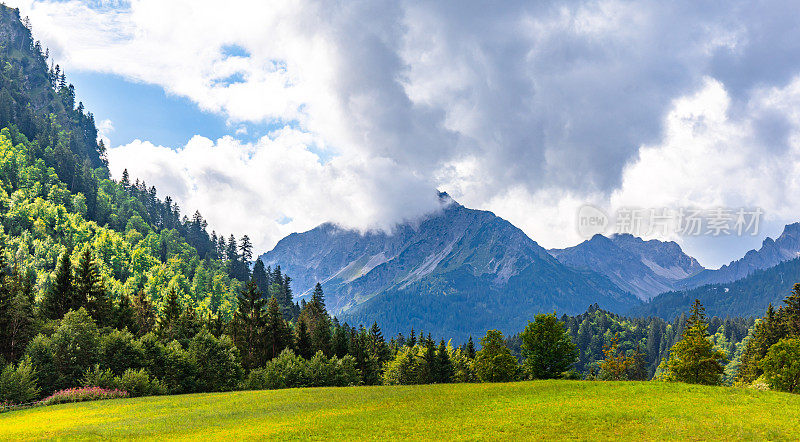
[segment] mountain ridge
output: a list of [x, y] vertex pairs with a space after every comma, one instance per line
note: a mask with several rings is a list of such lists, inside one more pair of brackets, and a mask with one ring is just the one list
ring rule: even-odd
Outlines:
[[[604, 276], [593, 272], [580, 271], [566, 267], [516, 226], [488, 211], [469, 209], [445, 197], [441, 209], [415, 222], [398, 225], [390, 235], [384, 232], [357, 232], [326, 223], [306, 232], [289, 235], [260, 257], [265, 265], [281, 265], [283, 271], [300, 277], [294, 280], [296, 293], [305, 293], [317, 282], [322, 283], [326, 296], [326, 303], [332, 313], [364, 323], [383, 318], [382, 327], [391, 333], [395, 319], [403, 314], [411, 316], [411, 326], [423, 327], [432, 332], [443, 323], [458, 330], [444, 329], [455, 337], [466, 337], [471, 331], [478, 332], [474, 315], [491, 315], [499, 328], [524, 326], [522, 316], [529, 319], [542, 311], [579, 312], [595, 302], [621, 313], [639, 302], [634, 296], [620, 289]], [[472, 312], [472, 320], [457, 312], [445, 312], [458, 304], [457, 310]], [[473, 324], [461, 327], [458, 320], [442, 320], [438, 313]], [[394, 308], [403, 304], [403, 313]]]
[[550, 249], [549, 252], [561, 262], [573, 268], [596, 271], [604, 275], [622, 289], [630, 292], [643, 300], [650, 299], [660, 293], [675, 289], [677, 282], [704, 270], [697, 260], [685, 254], [677, 243], [654, 240], [647, 241], [629, 234], [617, 234], [607, 237], [596, 233], [592, 238], [572, 247], [560, 249]]

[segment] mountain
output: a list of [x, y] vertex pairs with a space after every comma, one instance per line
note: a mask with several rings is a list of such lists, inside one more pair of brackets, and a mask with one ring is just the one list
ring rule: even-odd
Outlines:
[[489, 212], [466, 208], [442, 193], [440, 210], [416, 222], [399, 225], [391, 234], [380, 232], [361, 233], [325, 223], [310, 231], [290, 235], [279, 242], [273, 250], [260, 256], [264, 264], [274, 266], [280, 264], [283, 272], [294, 276], [293, 285], [296, 292], [307, 293], [318, 280], [323, 284], [328, 309], [342, 319], [365, 325], [377, 320], [387, 333], [408, 332], [409, 327], [459, 339], [482, 335], [488, 327], [518, 332], [536, 312], [578, 313], [595, 303], [613, 311], [624, 311], [640, 302], [634, 296], [618, 288], [605, 277], [590, 271], [570, 269], [562, 264], [515, 226]]
[[749, 275], [755, 271], [772, 267], [782, 262], [800, 257], [800, 223], [794, 223], [785, 226], [781, 235], [775, 240], [769, 237], [764, 240], [760, 249], [748, 251], [744, 257], [716, 270], [705, 270], [680, 282], [676, 287], [680, 289], [687, 289], [709, 284], [724, 283], [739, 280]]
[[562, 249], [552, 249], [548, 251], [562, 263], [575, 269], [592, 270], [603, 274], [623, 290], [634, 294], [645, 301], [665, 291], [674, 290], [679, 282], [704, 270], [702, 266], [693, 258], [685, 254], [677, 243], [654, 240], [645, 241], [630, 234], [620, 234], [607, 237], [599, 234], [573, 247]]
[[795, 258], [767, 269], [755, 270], [746, 277], [733, 282], [705, 285], [697, 288], [660, 294], [647, 303], [633, 308], [627, 315], [644, 317], [655, 316], [670, 320], [688, 311], [695, 299], [699, 299], [705, 307], [708, 315], [723, 317], [745, 316], [762, 317], [769, 303], [775, 306], [782, 305], [782, 300], [787, 296], [794, 283], [800, 282], [800, 258]]

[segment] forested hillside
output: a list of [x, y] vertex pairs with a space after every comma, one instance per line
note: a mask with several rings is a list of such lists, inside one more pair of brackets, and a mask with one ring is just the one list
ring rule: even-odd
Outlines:
[[664, 293], [652, 299], [649, 303], [633, 308], [629, 314], [635, 316], [656, 316], [670, 320], [684, 312], [695, 299], [699, 299], [708, 309], [709, 314], [725, 317], [730, 316], [759, 317], [764, 312], [769, 304], [778, 305], [786, 297], [793, 285], [800, 277], [800, 257], [789, 261], [785, 261], [771, 268], [753, 271], [749, 276], [730, 283], [711, 284], [688, 290]]
[[[671, 348], [680, 338], [687, 324], [685, 311], [669, 322], [656, 317], [625, 317], [601, 309], [595, 304], [584, 313], [574, 316], [563, 315], [561, 319], [564, 323], [578, 351], [578, 357], [574, 369], [579, 372], [591, 376], [597, 376], [600, 372], [600, 366], [606, 356], [605, 351], [614, 339], [618, 339], [618, 350], [624, 354], [641, 354], [644, 362], [643, 379], [649, 379], [656, 373], [659, 363], [668, 356]], [[726, 381], [731, 382], [735, 374], [738, 362], [737, 355], [742, 351], [744, 339], [755, 322], [752, 318], [732, 318], [715, 316], [708, 321], [708, 331], [714, 344], [726, 353], [732, 363], [726, 373]], [[518, 334], [509, 338], [509, 346], [516, 355], [521, 357], [521, 341]]]

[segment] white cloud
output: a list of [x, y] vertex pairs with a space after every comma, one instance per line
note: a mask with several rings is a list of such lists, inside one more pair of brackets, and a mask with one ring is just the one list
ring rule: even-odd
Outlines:
[[104, 119], [96, 123], [96, 127], [98, 131], [98, 137], [103, 141], [106, 146], [111, 146], [110, 134], [114, 132], [114, 127], [113, 122], [109, 119]]
[[735, 204], [740, 201], [769, 208], [777, 217], [793, 217], [797, 140], [796, 79], [800, 69], [796, 4], [777, 0], [754, 4], [742, 0], [712, 6], [689, 0], [679, 2], [602, 0], [570, 2], [504, 2], [490, 6], [482, 2], [392, 2], [262, 1], [141, 0], [102, 2], [16, 0], [24, 14], [30, 15], [35, 31], [67, 69], [107, 72], [160, 86], [228, 119], [233, 132], [248, 124], [289, 123], [293, 127], [251, 145], [227, 137], [213, 142], [198, 136], [175, 152], [140, 141], [111, 150], [112, 169], [127, 165], [132, 173], [179, 197], [186, 208], [200, 208], [220, 230], [263, 232], [265, 247], [282, 234], [330, 219], [361, 228], [384, 226], [431, 208], [432, 188], [440, 187], [468, 206], [496, 210], [545, 246], [566, 246], [575, 241], [574, 214], [585, 201], [613, 208], [621, 204]]
[[[323, 164], [310, 149], [315, 143], [313, 135], [286, 127], [270, 134], [251, 144], [243, 143], [231, 137], [224, 137], [215, 141], [197, 135], [184, 146], [175, 150], [139, 140], [108, 150], [112, 175], [120, 178], [123, 168], [127, 168], [131, 176], [143, 178], [149, 186], [155, 184], [161, 195], [171, 195], [185, 212], [199, 208], [212, 227], [222, 234], [250, 235], [258, 250], [266, 250], [287, 234], [312, 228], [321, 222], [330, 221], [363, 229], [391, 229], [397, 220], [414, 218], [438, 208], [438, 199], [428, 183], [406, 173], [389, 160], [378, 158], [364, 159], [341, 156]], [[394, 179], [401, 179], [406, 184], [402, 189], [393, 186]]]

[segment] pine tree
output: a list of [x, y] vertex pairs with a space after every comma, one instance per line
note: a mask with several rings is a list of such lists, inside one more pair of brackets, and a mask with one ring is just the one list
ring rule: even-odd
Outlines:
[[267, 301], [263, 298], [254, 281], [250, 280], [245, 285], [238, 297], [238, 306], [235, 316], [235, 339], [237, 346], [240, 350], [244, 367], [250, 369], [261, 366], [266, 362], [266, 346], [264, 340], [265, 328], [267, 321], [265, 307]]
[[105, 291], [98, 268], [92, 257], [90, 248], [86, 247], [82, 253], [77, 267], [75, 273], [75, 292], [80, 300], [80, 302], [86, 302], [87, 310], [99, 326], [111, 325], [112, 304]]
[[310, 339], [307, 326], [305, 320], [301, 318], [298, 322], [295, 339], [295, 346], [298, 355], [309, 360], [312, 355], [312, 351]]
[[270, 290], [270, 282], [269, 277], [266, 271], [262, 259], [257, 259], [254, 265], [252, 273], [251, 278], [255, 283], [262, 295], [265, 299], [269, 299], [271, 297], [269, 292]]
[[122, 294], [114, 309], [113, 319], [113, 326], [118, 329], [127, 329], [135, 335], [139, 334], [135, 318], [135, 313], [130, 299], [128, 295]]
[[671, 348], [669, 358], [666, 364], [668, 379], [696, 384], [718, 385], [721, 381], [724, 370], [725, 355], [714, 347], [708, 335], [708, 328], [703, 307], [699, 300], [695, 300], [688, 320], [681, 339]]
[[340, 325], [338, 320], [335, 316], [333, 319], [332, 348], [333, 353], [336, 357], [341, 358], [348, 354], [348, 348], [349, 344], [348, 341], [349, 333], [347, 325], [348, 324]]
[[444, 340], [441, 340], [436, 353], [436, 365], [437, 369], [434, 375], [436, 383], [447, 383], [451, 382], [453, 374], [453, 366], [450, 355]]
[[182, 313], [182, 309], [176, 292], [174, 288], [171, 288], [165, 300], [158, 323], [158, 334], [168, 341], [171, 341], [177, 337], [177, 333], [178, 321]]
[[72, 265], [70, 259], [69, 252], [66, 251], [60, 256], [56, 270], [55, 280], [51, 289], [46, 294], [42, 303], [42, 309], [45, 316], [50, 319], [60, 319], [71, 309], [77, 309], [81, 307], [78, 302], [75, 302], [74, 289], [74, 282], [72, 272]]
[[272, 295], [267, 304], [267, 308], [265, 330], [265, 337], [266, 359], [270, 360], [278, 356], [285, 348], [290, 347], [292, 342], [290, 331], [283, 318], [276, 298]]
[[412, 348], [416, 346], [417, 342], [417, 339], [414, 330], [412, 326], [410, 333], [410, 336], [407, 342], [407, 346]]
[[470, 334], [466, 348], [466, 355], [468, 359], [473, 360], [475, 360], [474, 359], [476, 355], [476, 351], [474, 343], [471, 335]]

